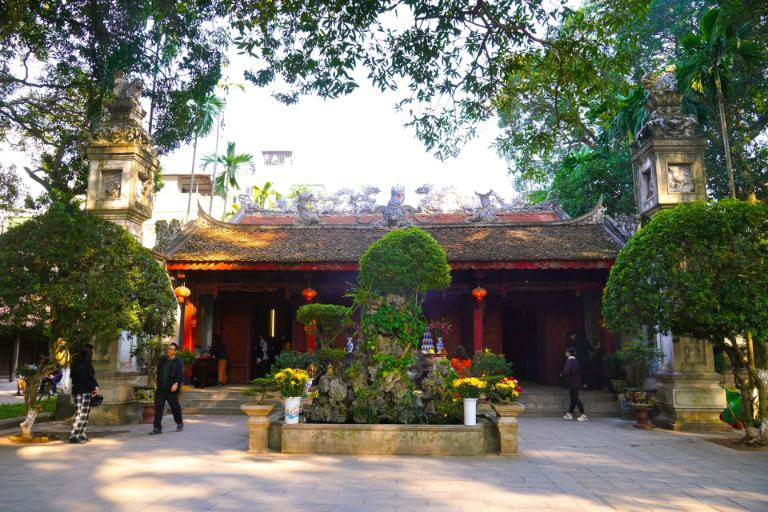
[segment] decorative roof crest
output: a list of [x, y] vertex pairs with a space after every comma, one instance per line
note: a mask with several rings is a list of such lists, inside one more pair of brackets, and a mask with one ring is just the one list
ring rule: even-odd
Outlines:
[[679, 90], [674, 66], [668, 66], [665, 71], [659, 74], [648, 73], [642, 78], [643, 85], [648, 94], [646, 106], [650, 113], [647, 120], [637, 135], [637, 141], [642, 143], [653, 137], [671, 138], [692, 137], [698, 134], [698, 121], [694, 115], [682, 113], [682, 95]]
[[98, 128], [94, 131], [91, 143], [95, 145], [106, 145], [132, 143], [149, 149], [154, 142], [141, 123], [146, 114], [140, 103], [140, 98], [143, 87], [141, 81], [136, 79], [132, 80], [127, 79], [123, 71], [116, 71], [113, 76], [114, 80], [113, 95], [111, 99], [107, 104], [108, 118], [99, 124]]

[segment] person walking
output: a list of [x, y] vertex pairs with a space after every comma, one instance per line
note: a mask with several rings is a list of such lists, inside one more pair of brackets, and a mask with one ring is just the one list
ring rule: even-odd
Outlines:
[[565, 384], [569, 391], [570, 397], [569, 411], [562, 418], [566, 420], [572, 420], [575, 408], [578, 408], [580, 415], [576, 421], [587, 421], [587, 417], [584, 413], [584, 408], [582, 403], [579, 398], [579, 390], [581, 386], [581, 372], [579, 363], [576, 357], [577, 350], [573, 347], [568, 347], [565, 352], [566, 360], [563, 372], [559, 375], [564, 378]]
[[183, 423], [181, 407], [179, 403], [178, 396], [184, 381], [184, 366], [182, 360], [177, 357], [178, 345], [174, 343], [170, 343], [167, 348], [165, 356], [161, 358], [158, 366], [155, 396], [155, 414], [153, 428], [149, 435], [162, 434], [162, 419], [166, 402], [170, 407], [177, 426], [176, 431], [179, 432], [183, 431]]
[[98, 393], [99, 385], [95, 378], [95, 371], [92, 363], [93, 345], [84, 345], [73, 358], [71, 366], [72, 394], [74, 398], [76, 410], [75, 416], [68, 442], [74, 444], [84, 444], [90, 440], [85, 433], [91, 408], [91, 398]]

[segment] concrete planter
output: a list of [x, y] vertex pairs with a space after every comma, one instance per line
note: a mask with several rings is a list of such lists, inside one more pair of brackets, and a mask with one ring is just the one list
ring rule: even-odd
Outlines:
[[496, 411], [498, 428], [500, 441], [500, 455], [515, 455], [518, 451], [518, 422], [515, 418], [525, 410], [525, 406], [520, 403], [512, 403], [510, 404], [492, 404], [493, 409]]
[[253, 404], [242, 404], [241, 410], [248, 415], [249, 445], [249, 452], [254, 453], [264, 453], [268, 451], [268, 433], [270, 425], [270, 421], [268, 417], [274, 408], [274, 404], [257, 405]]
[[486, 428], [482, 425], [469, 426], [459, 425], [407, 425], [385, 424], [316, 424], [305, 423], [292, 425], [284, 424], [281, 429], [281, 449], [282, 453], [307, 454], [401, 455], [477, 456], [486, 453]]

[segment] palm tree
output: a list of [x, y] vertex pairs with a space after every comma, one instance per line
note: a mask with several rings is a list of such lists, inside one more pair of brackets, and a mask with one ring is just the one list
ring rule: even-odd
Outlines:
[[190, 100], [186, 105], [192, 110], [193, 116], [193, 130], [194, 136], [192, 166], [191, 168], [187, 211], [185, 221], [186, 223], [189, 219], [191, 208], [195, 169], [196, 165], [196, 154], [198, 139], [206, 136], [211, 132], [214, 123], [224, 106], [224, 101], [214, 94], [209, 94], [202, 99], [202, 101]]
[[680, 42], [684, 54], [677, 72], [679, 80], [685, 86], [717, 103], [719, 114], [720, 129], [723, 142], [730, 194], [731, 198], [736, 198], [731, 154], [727, 123], [725, 112], [726, 106], [726, 99], [729, 93], [731, 79], [730, 75], [734, 59], [739, 56], [746, 61], [755, 61], [761, 59], [761, 54], [757, 45], [746, 39], [751, 25], [747, 23], [737, 27], [726, 19], [718, 7], [706, 12], [700, 21], [699, 32], [686, 34]]
[[224, 198], [224, 204], [222, 220], [226, 211], [226, 206], [228, 191], [230, 186], [239, 190], [239, 185], [236, 179], [236, 174], [239, 167], [244, 164], [252, 162], [253, 156], [247, 153], [237, 155], [234, 142], [228, 142], [226, 153], [221, 155], [211, 154], [204, 156], [202, 160], [204, 170], [208, 165], [215, 164], [219, 164], [224, 168], [221, 174], [217, 175], [214, 181], [214, 193], [219, 196]]
[[260, 209], [264, 209], [266, 207], [271, 207], [275, 206], [275, 202], [283, 197], [278, 191], [273, 188], [273, 182], [267, 181], [260, 187], [254, 186], [252, 190], [252, 198], [254, 202]]

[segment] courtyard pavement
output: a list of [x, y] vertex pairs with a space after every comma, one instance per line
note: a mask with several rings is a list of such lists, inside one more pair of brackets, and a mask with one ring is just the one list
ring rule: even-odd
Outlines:
[[[489, 510], [550, 511], [768, 511], [768, 452], [741, 452], [704, 440], [708, 436], [631, 429], [631, 422], [602, 418], [582, 423], [551, 418], [523, 417], [520, 422], [520, 455], [513, 457], [426, 457], [250, 455], [246, 452], [246, 417], [189, 416], [183, 433], [169, 431], [159, 436], [146, 436], [150, 426], [138, 425], [93, 429], [94, 439], [86, 445], [71, 445], [58, 442], [33, 446], [10, 445], [4, 439], [0, 444], [0, 510], [5, 511], [217, 511], [470, 511]], [[65, 428], [60, 424], [47, 423], [40, 430]], [[171, 417], [165, 417], [166, 429], [174, 426]]]

